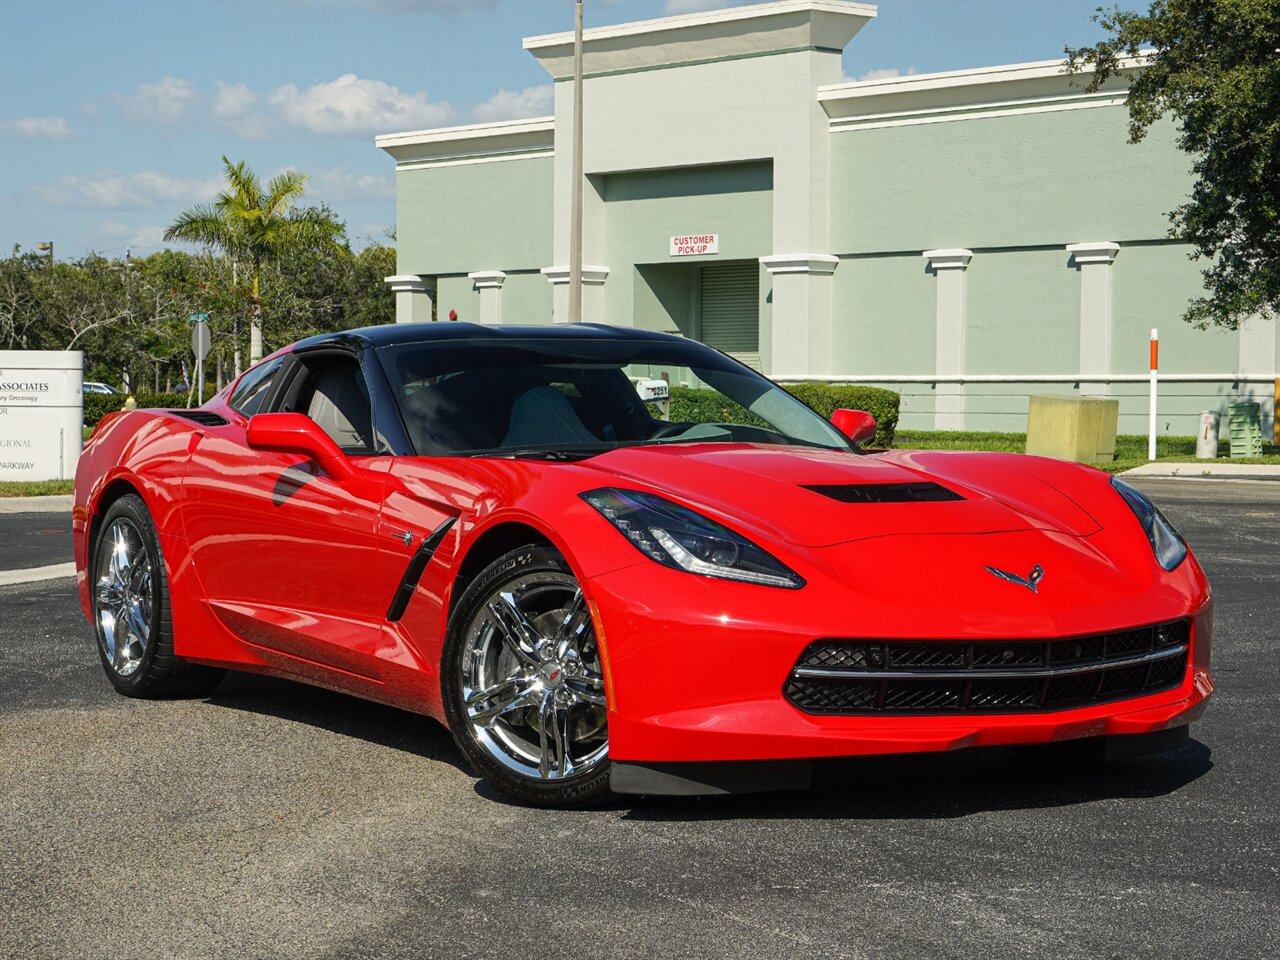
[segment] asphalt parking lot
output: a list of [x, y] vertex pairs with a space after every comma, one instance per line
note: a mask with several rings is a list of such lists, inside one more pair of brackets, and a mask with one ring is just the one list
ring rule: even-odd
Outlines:
[[[854, 761], [825, 771], [812, 793], [627, 803], [589, 812], [535, 811], [510, 805], [475, 781], [443, 728], [421, 717], [282, 681], [233, 675], [207, 700], [139, 703], [116, 696], [102, 674], [70, 578], [0, 588], [0, 956], [78, 958], [221, 957], [669, 957], [838, 957], [1280, 957], [1280, 483], [1143, 482], [1192, 543], [1216, 588], [1215, 696], [1190, 745], [1176, 752], [1093, 770], [1000, 751]], [[0, 568], [61, 563], [71, 557], [56, 515], [0, 515]], [[14, 560], [22, 550], [39, 551], [38, 563]]]

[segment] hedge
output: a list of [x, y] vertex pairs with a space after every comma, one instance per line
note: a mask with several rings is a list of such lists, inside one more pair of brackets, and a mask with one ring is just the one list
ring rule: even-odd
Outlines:
[[[83, 398], [83, 417], [85, 426], [94, 426], [108, 413], [123, 409], [127, 397], [123, 394], [85, 394]], [[187, 404], [187, 394], [162, 394], [147, 393], [133, 395], [138, 408], [185, 408]]]
[[[900, 394], [885, 389], [863, 386], [814, 382], [798, 384], [783, 384], [783, 388], [828, 419], [836, 409], [854, 409], [869, 412], [877, 420], [877, 429], [872, 445], [884, 448], [891, 447], [899, 415]], [[720, 394], [711, 390], [683, 387], [672, 387], [670, 393], [670, 419], [674, 422], [719, 422], [766, 426], [762, 420], [739, 405], [727, 400]]]

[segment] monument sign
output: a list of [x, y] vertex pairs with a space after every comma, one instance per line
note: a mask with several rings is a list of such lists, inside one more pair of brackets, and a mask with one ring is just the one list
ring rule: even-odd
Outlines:
[[79, 351], [0, 351], [0, 481], [73, 479], [82, 444], [83, 407], [82, 394], [83, 354]]

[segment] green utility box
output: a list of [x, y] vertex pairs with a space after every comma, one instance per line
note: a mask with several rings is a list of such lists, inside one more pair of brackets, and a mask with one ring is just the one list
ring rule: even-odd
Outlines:
[[1120, 401], [1111, 399], [1036, 395], [1029, 398], [1026, 453], [1085, 463], [1114, 460]]
[[1237, 402], [1228, 404], [1230, 446], [1231, 458], [1248, 457], [1261, 457], [1262, 451], [1261, 405], [1257, 402]]

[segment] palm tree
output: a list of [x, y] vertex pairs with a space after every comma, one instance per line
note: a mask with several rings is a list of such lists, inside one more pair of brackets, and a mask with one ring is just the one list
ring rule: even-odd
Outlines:
[[222, 158], [228, 189], [220, 193], [212, 204], [197, 206], [180, 214], [163, 236], [166, 241], [181, 240], [218, 248], [236, 263], [246, 262], [252, 270], [252, 294], [250, 363], [260, 360], [263, 350], [260, 290], [261, 271], [264, 264], [277, 261], [290, 254], [332, 247], [342, 250], [343, 225], [330, 217], [326, 208], [295, 208], [305, 189], [307, 176], [289, 169], [270, 179], [264, 190], [258, 177], [243, 160], [233, 164], [224, 154]]

